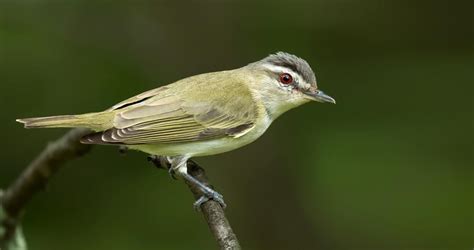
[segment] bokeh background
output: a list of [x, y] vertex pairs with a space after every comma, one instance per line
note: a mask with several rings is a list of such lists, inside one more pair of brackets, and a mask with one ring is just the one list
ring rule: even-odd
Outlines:
[[[287, 51], [307, 59], [316, 72], [320, 88], [338, 100], [337, 105], [307, 104], [284, 115], [276, 121], [262, 138], [247, 147], [225, 154], [197, 159], [206, 169], [217, 190], [223, 193], [229, 206], [226, 212], [244, 249], [471, 249], [473, 245], [473, 91], [473, 22], [471, 4], [434, 1], [360, 1], [338, 0], [294, 1], [167, 1], [0, 1], [0, 91], [2, 146], [0, 152], [0, 186], [6, 188], [48, 142], [62, 135], [66, 130], [25, 130], [13, 120], [22, 117], [82, 113], [104, 109], [130, 96], [193, 74], [239, 67], [277, 51]], [[173, 249], [215, 249], [216, 245], [201, 216], [192, 210], [192, 196], [182, 183], [171, 180], [165, 171], [158, 171], [149, 165], [144, 154], [133, 152], [121, 157], [115, 147], [100, 146], [86, 156], [70, 163], [53, 180], [46, 191], [35, 197], [25, 213], [23, 225], [29, 246], [34, 250]]]

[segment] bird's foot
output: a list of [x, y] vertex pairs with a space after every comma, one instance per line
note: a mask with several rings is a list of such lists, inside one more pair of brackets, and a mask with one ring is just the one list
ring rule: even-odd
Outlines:
[[199, 212], [201, 211], [201, 205], [210, 200], [213, 200], [219, 203], [222, 208], [225, 209], [227, 205], [226, 204], [223, 198], [223, 195], [210, 188], [205, 189], [207, 190], [202, 190], [204, 194], [197, 200], [195, 201], [193, 205], [195, 210]]
[[178, 176], [181, 177], [190, 184], [197, 188], [201, 191], [203, 195], [198, 199], [194, 203], [194, 209], [201, 212], [201, 205], [210, 200], [213, 200], [219, 203], [224, 210], [226, 206], [222, 195], [206, 185], [188, 173], [186, 163], [189, 157], [182, 157], [176, 158], [161, 156], [154, 155], [150, 155], [147, 159], [154, 164], [157, 168], [166, 169], [168, 170], [169, 174], [173, 179], [177, 179]]
[[185, 173], [181, 172], [182, 177], [190, 184], [197, 188], [201, 191], [203, 195], [194, 203], [194, 208], [195, 210], [200, 211], [201, 209], [201, 205], [208, 201], [212, 199], [213, 200], [219, 203], [224, 210], [226, 207], [226, 205], [224, 201], [223, 196], [219, 193], [203, 183], [191, 175], [186, 172]]

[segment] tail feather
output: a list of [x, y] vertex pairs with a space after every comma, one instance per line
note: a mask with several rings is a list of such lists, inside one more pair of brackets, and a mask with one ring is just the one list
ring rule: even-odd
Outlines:
[[100, 130], [102, 127], [107, 126], [107, 118], [105, 114], [101, 112], [102, 113], [93, 113], [78, 115], [67, 115], [55, 116], [43, 117], [31, 118], [17, 119], [16, 122], [23, 123], [25, 128], [67, 128], [80, 127], [89, 128], [95, 130]]
[[77, 119], [72, 115], [66, 115], [62, 116], [57, 116], [43, 117], [33, 118], [17, 119], [16, 121], [24, 124], [25, 128], [45, 128], [64, 127], [75, 126], [75, 123]]

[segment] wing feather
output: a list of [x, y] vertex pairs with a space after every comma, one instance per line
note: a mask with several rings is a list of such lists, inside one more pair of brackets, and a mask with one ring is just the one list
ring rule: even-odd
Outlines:
[[[181, 86], [179, 82], [140, 94], [114, 106], [110, 110], [116, 112], [113, 122], [113, 127], [107, 130], [84, 137], [82, 141], [86, 143], [97, 144], [132, 144], [181, 143], [206, 140], [231, 136], [236, 137], [242, 136], [253, 128], [258, 114], [257, 107], [248, 104], [253, 102], [252, 96], [246, 86], [238, 82], [214, 80], [211, 84], [219, 84], [219, 87], [223, 88], [230, 84], [229, 89], [235, 89], [238, 94], [232, 93], [225, 93], [221, 95], [213, 95], [207, 94], [217, 88], [211, 86], [199, 76], [195, 76], [193, 81], [185, 87]], [[173, 90], [173, 86], [181, 91]]]

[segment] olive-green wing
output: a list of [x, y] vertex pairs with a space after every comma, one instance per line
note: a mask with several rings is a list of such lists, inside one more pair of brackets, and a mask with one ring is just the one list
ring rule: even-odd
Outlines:
[[141, 103], [153, 97], [155, 97], [166, 92], [168, 88], [167, 86], [161, 86], [163, 87], [156, 88], [142, 93], [125, 100], [111, 107], [111, 108], [107, 110], [110, 111], [124, 109], [131, 106], [140, 104]]
[[181, 143], [206, 140], [231, 136], [236, 137], [243, 135], [253, 128], [256, 120], [258, 111], [252, 101], [252, 97], [248, 92], [241, 95], [223, 94], [216, 97], [208, 94], [188, 95], [192, 89], [175, 94], [165, 90], [149, 95], [144, 95], [140, 98], [132, 98], [127, 101], [114, 106], [116, 114], [113, 122], [114, 127], [105, 131], [87, 136], [81, 140], [86, 143], [101, 144], [145, 144], [168, 143]]

